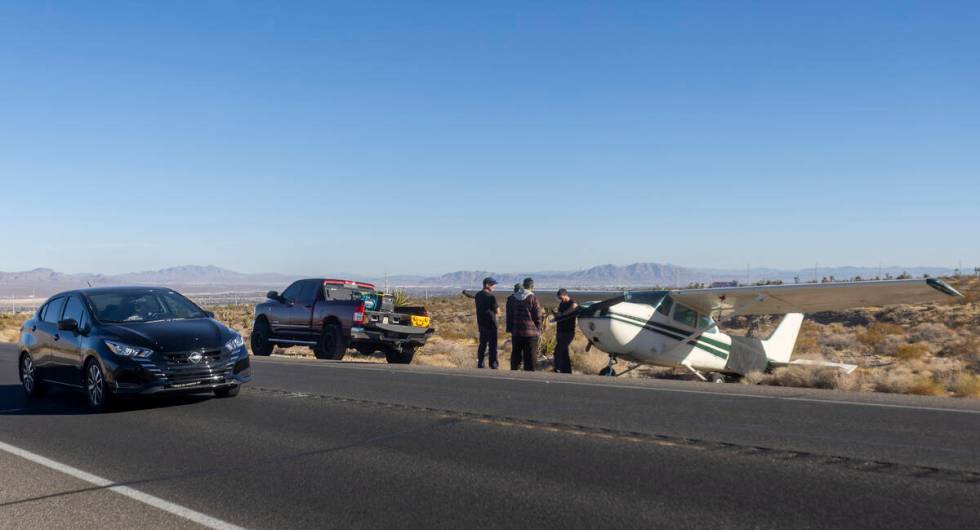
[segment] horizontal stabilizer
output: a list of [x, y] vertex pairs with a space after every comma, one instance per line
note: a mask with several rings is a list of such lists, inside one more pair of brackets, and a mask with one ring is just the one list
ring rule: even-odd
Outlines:
[[825, 367], [836, 368], [842, 371], [846, 374], [852, 373], [857, 367], [857, 365], [825, 361], [821, 361], [802, 359], [796, 359], [798, 360], [793, 360], [788, 363], [771, 363], [777, 366], [800, 365], [811, 367]]

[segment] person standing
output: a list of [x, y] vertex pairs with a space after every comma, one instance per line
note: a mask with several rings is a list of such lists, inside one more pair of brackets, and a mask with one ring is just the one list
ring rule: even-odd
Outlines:
[[497, 334], [497, 319], [499, 315], [499, 310], [496, 298], [493, 294], [494, 286], [498, 283], [493, 277], [488, 277], [483, 280], [483, 289], [475, 297], [476, 314], [479, 333], [479, 342], [477, 354], [478, 358], [477, 368], [484, 368], [484, 358], [488, 353], [490, 369], [497, 369], [498, 365]]
[[532, 278], [526, 278], [522, 284], [522, 289], [515, 294], [515, 300], [513, 306], [513, 350], [511, 358], [511, 370], [517, 370], [522, 364], [525, 371], [534, 371], [536, 366], [536, 359], [542, 323], [540, 305], [533, 291], [534, 284]]
[[557, 293], [559, 304], [554, 318], [557, 322], [555, 355], [554, 353], [555, 373], [572, 373], [569, 347], [575, 335], [576, 323], [576, 318], [573, 314], [578, 307], [565, 288], [561, 288]]
[[507, 333], [513, 333], [513, 316], [514, 312], [513, 305], [516, 299], [516, 295], [521, 288], [521, 283], [515, 283], [513, 289], [513, 294], [506, 299], [505, 312], [506, 310], [505, 321], [505, 328]]

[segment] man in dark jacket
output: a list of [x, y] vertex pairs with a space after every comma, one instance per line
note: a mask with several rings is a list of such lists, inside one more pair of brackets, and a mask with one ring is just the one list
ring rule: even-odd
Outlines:
[[561, 288], [557, 293], [559, 304], [554, 318], [557, 322], [555, 355], [554, 353], [555, 372], [562, 373], [572, 373], [569, 347], [575, 335], [575, 326], [576, 318], [572, 313], [578, 308], [577, 304], [569, 295], [567, 289]]
[[515, 294], [515, 300], [513, 306], [513, 350], [511, 358], [511, 370], [517, 370], [522, 363], [525, 371], [535, 371], [538, 346], [542, 323], [540, 306], [536, 297], [533, 292], [534, 284], [532, 278], [526, 278], [523, 282], [523, 288]]
[[506, 322], [506, 333], [513, 333], [513, 304], [514, 304], [516, 295], [521, 288], [521, 283], [515, 283], [513, 289], [513, 294], [506, 299], [506, 304], [505, 308], [506, 314], [505, 318]]
[[476, 315], [479, 332], [478, 361], [478, 368], [484, 368], [484, 356], [489, 353], [489, 365], [491, 369], [497, 369], [498, 365], [497, 350], [497, 318], [499, 314], [499, 310], [496, 299], [493, 294], [493, 288], [498, 282], [492, 277], [483, 279], [483, 289], [475, 297]]

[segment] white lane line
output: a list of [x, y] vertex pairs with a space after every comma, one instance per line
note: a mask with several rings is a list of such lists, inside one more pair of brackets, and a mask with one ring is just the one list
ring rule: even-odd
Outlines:
[[215, 530], [245, 530], [240, 527], [224, 521], [131, 488], [127, 486], [117, 485], [109, 480], [78, 469], [6, 443], [0, 441], [0, 449], [14, 455], [65, 474], [98, 487], [104, 488], [150, 506]]
[[450, 377], [463, 377], [492, 380], [502, 380], [522, 382], [597, 387], [609, 389], [621, 388], [635, 390], [709, 395], [718, 396], [805, 402], [825, 404], [875, 407], [971, 414], [980, 414], [980, 410], [944, 408], [939, 407], [867, 402], [793, 396], [784, 396], [760, 394], [749, 394], [734, 392], [719, 392], [715, 391], [616, 384], [549, 379], [522, 378], [499, 375], [490, 376], [464, 373], [451, 373], [431, 371], [403, 370], [390, 370], [383, 367], [365, 366], [378, 363], [362, 363], [354, 364], [341, 361], [312, 361], [300, 360], [281, 362], [263, 359], [257, 364], [274, 364], [285, 366], [301, 364], [307, 366], [316, 366], [342, 369], [418, 375], [432, 375]]

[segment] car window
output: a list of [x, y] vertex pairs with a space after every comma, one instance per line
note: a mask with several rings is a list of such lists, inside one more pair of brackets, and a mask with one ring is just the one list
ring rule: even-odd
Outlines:
[[693, 328], [696, 326], [699, 316], [697, 312], [678, 303], [675, 307], [673, 316], [674, 320], [685, 325]]
[[302, 288], [298, 294], [296, 300], [297, 303], [302, 304], [312, 304], [315, 300], [318, 288], [321, 282], [317, 280], [310, 280], [303, 282]]
[[62, 319], [74, 319], [77, 323], [81, 324], [83, 320], [83, 317], [86, 312], [85, 304], [79, 295], [73, 295], [68, 299]]
[[65, 303], [65, 297], [59, 297], [48, 302], [43, 312], [42, 319], [43, 321], [51, 323], [57, 323], [60, 318], [61, 313]]
[[286, 300], [293, 301], [297, 300], [301, 292], [303, 285], [303, 281], [297, 281], [290, 285], [286, 290], [282, 292], [281, 296]]
[[671, 309], [673, 305], [673, 301], [670, 297], [666, 297], [658, 307], [656, 311], [665, 316], [669, 316]]

